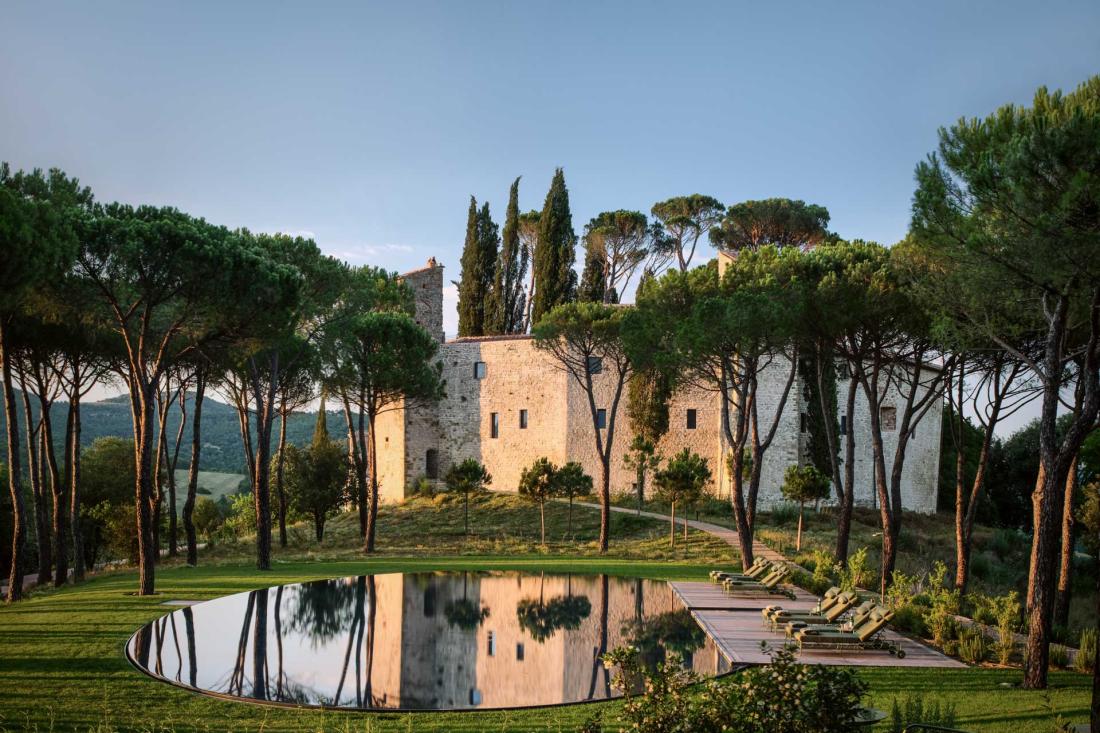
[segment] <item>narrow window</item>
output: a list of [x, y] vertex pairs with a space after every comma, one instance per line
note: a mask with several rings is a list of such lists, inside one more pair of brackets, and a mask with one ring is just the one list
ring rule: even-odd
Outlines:
[[469, 697], [471, 706], [475, 706], [480, 705], [482, 701], [482, 694], [479, 690], [475, 688], [470, 690], [470, 695]]
[[436, 601], [436, 590], [434, 586], [430, 586], [423, 591], [423, 615], [426, 617], [432, 617], [435, 615]]
[[597, 429], [606, 429], [606, 409], [598, 409], [596, 419]]
[[808, 432], [808, 425], [809, 421], [807, 413], [800, 413], [800, 432], [804, 433]]
[[495, 656], [496, 646], [496, 639], [495, 635], [493, 631], [489, 631], [487, 638], [487, 650], [488, 656]]
[[883, 431], [892, 431], [896, 429], [896, 408], [892, 406], [882, 406], [880, 409], [880, 426]]
[[525, 409], [521, 409], [519, 412], [519, 429], [526, 429], [528, 426], [528, 411]]
[[427, 478], [435, 480], [439, 478], [438, 451], [435, 449], [427, 449], [425, 457], [425, 473]]
[[589, 374], [598, 374], [602, 372], [602, 358], [595, 356], [587, 356], [587, 369]]
[[686, 414], [686, 428], [690, 430], [696, 429], [697, 425], [697, 411], [694, 409], [687, 409]]
[[840, 435], [847, 435], [848, 425], [848, 415], [840, 415]]
[[493, 412], [491, 415], [491, 438], [499, 438], [499, 413]]
[[487, 367], [485, 362], [478, 361], [474, 363], [474, 371], [473, 375], [475, 379], [482, 380], [486, 378], [487, 371]]
[[523, 661], [525, 657], [525, 649], [523, 643], [516, 643], [516, 657], [517, 661]]

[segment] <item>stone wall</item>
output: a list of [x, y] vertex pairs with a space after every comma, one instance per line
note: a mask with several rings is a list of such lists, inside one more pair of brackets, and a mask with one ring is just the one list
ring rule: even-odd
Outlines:
[[[599, 488], [601, 469], [595, 443], [590, 407], [582, 386], [537, 347], [528, 335], [457, 339], [441, 345], [439, 353], [447, 395], [439, 404], [382, 414], [378, 423], [379, 474], [383, 501], [402, 500], [421, 477], [438, 483], [451, 465], [471, 457], [482, 462], [493, 477], [492, 489], [515, 492], [522, 470], [542, 455], [559, 464], [572, 460], [580, 462]], [[680, 385], [670, 404], [670, 428], [657, 450], [666, 459], [687, 447], [708, 459], [714, 476], [710, 490], [719, 497], [728, 498], [731, 484], [726, 464], [729, 448], [722, 425], [720, 394], [694, 385]], [[787, 466], [804, 461], [808, 435], [802, 431], [801, 413], [807, 412], [801, 379], [795, 378], [772, 444], [765, 455], [758, 505], [764, 510], [783, 500], [780, 489]], [[918, 426], [909, 447], [903, 474], [903, 502], [908, 511], [935, 512], [942, 404], [938, 399]], [[417, 320], [442, 340], [442, 268], [434, 264], [403, 276], [417, 295]], [[856, 432], [856, 503], [865, 506], [874, 506], [873, 460], [866, 399], [859, 393], [852, 427]], [[615, 421], [611, 466], [611, 493], [633, 493], [637, 476], [624, 460], [633, 435], [626, 409], [626, 391], [624, 387]], [[762, 370], [757, 393], [760, 429], [768, 429], [789, 373], [790, 361], [781, 356]], [[607, 410], [609, 425], [616, 378], [610, 365], [594, 377], [596, 407]], [[885, 433], [887, 461], [892, 460], [897, 437], [895, 432]], [[902, 410], [902, 401], [895, 388], [890, 390], [884, 403]], [[687, 410], [696, 410], [696, 428], [687, 429]], [[837, 384], [841, 413], [847, 384]], [[527, 427], [520, 428], [520, 410], [527, 410]], [[483, 379], [474, 374], [477, 363], [485, 364]], [[493, 414], [498, 420], [497, 437], [492, 436]], [[601, 430], [606, 441], [610, 427]]]

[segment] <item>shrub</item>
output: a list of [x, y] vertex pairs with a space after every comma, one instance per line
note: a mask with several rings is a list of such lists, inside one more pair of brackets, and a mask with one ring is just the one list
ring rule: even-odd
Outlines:
[[209, 537], [217, 531], [223, 522], [224, 518], [217, 503], [207, 497], [198, 497], [193, 511], [192, 520], [198, 534]]
[[992, 563], [990, 559], [985, 553], [973, 555], [970, 564], [970, 572], [973, 577], [979, 579], [988, 579], [992, 570]]
[[990, 608], [998, 630], [998, 640], [994, 646], [1000, 665], [1008, 665], [1015, 648], [1015, 636], [1014, 636], [1021, 610], [1017, 592], [1012, 591], [1002, 596], [990, 598]]
[[1003, 559], [1008, 557], [1012, 554], [1015, 547], [1019, 544], [1017, 533], [1014, 529], [998, 529], [994, 533], [990, 541], [990, 548], [998, 558]]
[[777, 526], [785, 526], [797, 522], [799, 514], [799, 505], [791, 502], [781, 502], [773, 506], [771, 513], [772, 522]]
[[868, 547], [863, 547], [849, 555], [846, 568], [838, 564], [836, 568], [839, 578], [839, 584], [843, 591], [854, 591], [863, 585], [870, 573], [867, 561]]
[[928, 633], [928, 629], [924, 619], [924, 613], [922, 609], [913, 605], [905, 605], [895, 610], [891, 624], [900, 630], [921, 637], [926, 637]]
[[829, 588], [832, 584], [831, 572], [833, 569], [832, 555], [826, 551], [816, 550], [812, 552], [813, 573], [812, 580], [815, 592], [823, 592]]
[[954, 703], [947, 703], [941, 706], [940, 700], [936, 699], [929, 704], [925, 704], [922, 695], [908, 695], [900, 705], [896, 696], [893, 700], [890, 718], [891, 722], [890, 733], [901, 733], [908, 725], [919, 724], [949, 728], [953, 728], [956, 724], [956, 709]]
[[977, 629], [969, 629], [961, 633], [958, 646], [959, 657], [965, 662], [972, 665], [977, 665], [985, 660], [987, 653], [986, 639], [983, 633]]
[[1078, 652], [1074, 660], [1074, 669], [1080, 672], [1089, 673], [1093, 672], [1093, 666], [1095, 658], [1097, 641], [1097, 628], [1088, 628], [1081, 631], [1078, 644]]
[[253, 498], [251, 493], [232, 494], [228, 499], [228, 510], [224, 521], [221, 527], [221, 533], [231, 538], [239, 538], [256, 532], [255, 512]]
[[1051, 644], [1049, 648], [1049, 666], [1052, 667], [1066, 668], [1068, 665], [1068, 652], [1066, 646], [1059, 644]]
[[740, 733], [769, 733], [779, 730], [789, 733], [838, 733], [852, 730], [861, 710], [866, 686], [853, 671], [817, 665], [796, 664], [793, 647], [770, 651], [771, 664], [752, 668], [733, 681], [708, 680], [699, 689], [688, 689], [699, 678], [683, 669], [677, 656], [648, 670], [644, 665], [641, 652], [635, 647], [618, 648], [604, 657], [605, 665], [617, 668], [614, 685], [626, 695], [622, 713], [635, 733], [672, 733], [676, 732], [711, 733], [734, 730]]
[[944, 584], [947, 570], [945, 564], [941, 561], [936, 561], [928, 577], [928, 592], [930, 604], [924, 619], [933, 640], [936, 644], [942, 646], [953, 637], [956, 627], [955, 615], [959, 613], [960, 603], [960, 597], [958, 591], [953, 589], [947, 589]]
[[892, 582], [886, 593], [885, 601], [888, 608], [895, 611], [913, 605], [918, 589], [921, 585], [924, 576], [917, 575], [909, 576], [899, 570], [895, 569], [892, 574]]

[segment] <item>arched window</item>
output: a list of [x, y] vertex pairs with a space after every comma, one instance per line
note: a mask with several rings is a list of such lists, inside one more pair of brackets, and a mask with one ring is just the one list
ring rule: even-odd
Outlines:
[[434, 480], [439, 478], [439, 470], [438, 451], [435, 449], [429, 449], [426, 451], [425, 462], [425, 472], [428, 478]]

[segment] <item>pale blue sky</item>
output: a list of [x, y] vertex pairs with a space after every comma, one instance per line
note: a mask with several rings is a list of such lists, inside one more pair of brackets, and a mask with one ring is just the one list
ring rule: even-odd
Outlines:
[[984, 115], [1005, 101], [1027, 102], [1036, 86], [1069, 87], [1100, 71], [1100, 2], [634, 3], [555, 2], [327, 3], [28, 3], [0, 0], [0, 158], [20, 167], [59, 166], [92, 186], [99, 198], [172, 205], [228, 226], [311, 233], [329, 253], [398, 270], [414, 268], [434, 254], [455, 278], [469, 194], [488, 200], [499, 220], [512, 178], [522, 174], [521, 206], [540, 208], [555, 165], [565, 167], [577, 231], [601, 209], [643, 209], [668, 196], [701, 191], [729, 202], [778, 195], [827, 205], [839, 234], [894, 243], [907, 229], [914, 165], [935, 146], [937, 127], [965, 115]]

